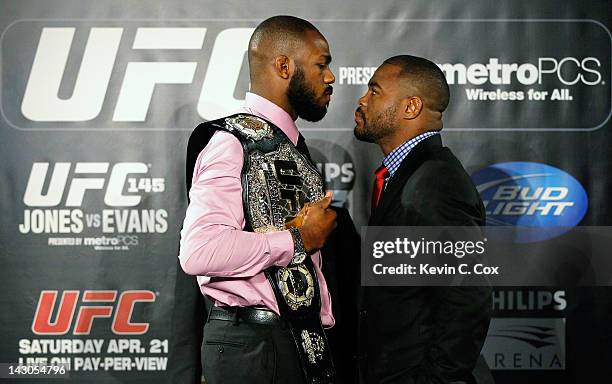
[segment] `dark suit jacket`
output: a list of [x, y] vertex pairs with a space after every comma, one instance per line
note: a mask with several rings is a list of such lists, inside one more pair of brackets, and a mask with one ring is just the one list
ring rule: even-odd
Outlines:
[[[471, 382], [471, 375], [487, 333], [491, 310], [491, 291], [489, 287], [365, 287], [362, 292], [360, 318], [361, 345], [360, 350], [360, 373], [367, 383], [399, 383], [404, 384], [447, 383], [455, 381]], [[479, 195], [461, 164], [448, 148], [442, 146], [440, 135], [434, 135], [418, 144], [407, 156], [384, 190], [379, 205], [372, 213], [369, 226], [482, 226], [485, 222], [485, 210]]]

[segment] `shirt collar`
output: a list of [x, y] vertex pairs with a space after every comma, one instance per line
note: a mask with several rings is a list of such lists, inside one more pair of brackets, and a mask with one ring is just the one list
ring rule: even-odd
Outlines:
[[408, 140], [399, 146], [394, 149], [383, 159], [383, 163], [387, 168], [389, 172], [388, 178], [391, 178], [398, 169], [403, 161], [413, 148], [417, 146], [418, 143], [434, 135], [439, 134], [439, 132], [435, 131], [430, 131], [421, 134]]
[[294, 145], [297, 145], [299, 134], [299, 132], [295, 122], [289, 114], [279, 106], [267, 99], [254, 93], [246, 92], [244, 107], [245, 112], [253, 114], [263, 118], [271, 122], [278, 127], [284, 132]]

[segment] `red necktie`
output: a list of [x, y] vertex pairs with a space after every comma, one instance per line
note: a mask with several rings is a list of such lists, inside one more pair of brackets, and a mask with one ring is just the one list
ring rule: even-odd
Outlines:
[[375, 178], [373, 191], [371, 209], [372, 211], [376, 208], [378, 204], [384, 187], [385, 181], [389, 174], [388, 169], [382, 164], [375, 172]]

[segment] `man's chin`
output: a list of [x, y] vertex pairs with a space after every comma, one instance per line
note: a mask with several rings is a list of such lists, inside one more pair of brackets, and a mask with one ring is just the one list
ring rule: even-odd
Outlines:
[[327, 107], [325, 107], [317, 111], [313, 111], [306, 113], [298, 114], [298, 118], [299, 117], [304, 120], [311, 122], [317, 122], [321, 120], [326, 116], [327, 112]]
[[356, 125], [353, 132], [355, 137], [360, 141], [370, 143], [374, 143], [373, 137], [360, 130], [364, 128], [360, 125]]

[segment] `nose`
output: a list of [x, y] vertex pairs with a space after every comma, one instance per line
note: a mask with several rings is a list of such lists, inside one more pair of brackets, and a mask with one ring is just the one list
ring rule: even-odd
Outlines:
[[367, 92], [366, 94], [359, 98], [358, 103], [359, 106], [362, 107], [362, 108], [367, 106], [367, 102], [366, 100]]
[[333, 84], [335, 81], [335, 76], [331, 70], [332, 69], [328, 69], [326, 72], [324, 79], [325, 84]]

